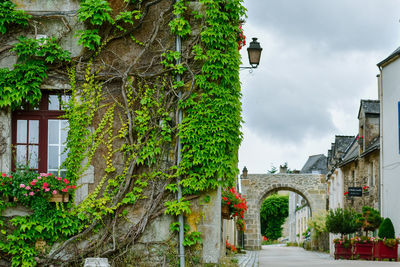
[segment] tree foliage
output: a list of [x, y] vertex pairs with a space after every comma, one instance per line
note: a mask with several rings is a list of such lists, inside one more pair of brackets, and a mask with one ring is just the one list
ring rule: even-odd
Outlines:
[[272, 240], [276, 240], [282, 236], [282, 226], [288, 216], [289, 202], [289, 197], [275, 194], [266, 198], [263, 202], [261, 206], [260, 212], [261, 226], [261, 231], [263, 235]]
[[380, 215], [379, 211], [376, 210], [371, 207], [365, 206], [362, 209], [362, 214], [358, 214], [356, 217], [356, 221], [366, 233], [367, 237], [368, 235], [368, 231], [373, 231], [378, 228], [382, 221], [382, 217]]
[[360, 224], [357, 223], [356, 219], [357, 213], [353, 210], [344, 209], [340, 208], [338, 208], [334, 210], [331, 209], [326, 219], [326, 227], [329, 232], [343, 235], [353, 233], [360, 229]]
[[381, 224], [380, 223], [378, 235], [381, 238], [387, 238], [385, 239], [391, 238], [395, 238], [395, 232], [393, 224], [390, 218], [385, 218]]

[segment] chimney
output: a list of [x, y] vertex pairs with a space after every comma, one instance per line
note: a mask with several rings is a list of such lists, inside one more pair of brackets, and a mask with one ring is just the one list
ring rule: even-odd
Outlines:
[[242, 175], [241, 178], [243, 179], [247, 179], [248, 170], [247, 170], [246, 166], [245, 166], [242, 171]]
[[287, 166], [283, 165], [280, 165], [280, 169], [279, 173], [287, 173]]

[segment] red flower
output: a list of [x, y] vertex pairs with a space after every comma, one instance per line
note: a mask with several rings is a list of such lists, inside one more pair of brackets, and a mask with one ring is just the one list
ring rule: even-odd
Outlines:
[[66, 188], [64, 188], [60, 191], [64, 192], [68, 192], [68, 189]]
[[2, 177], [6, 177], [7, 175], [4, 173], [2, 173]]
[[64, 177], [63, 181], [66, 185], [67, 184], [70, 182], [65, 178]]
[[348, 192], [344, 192], [344, 195], [348, 195]]
[[72, 189], [76, 189], [76, 186], [74, 185], [72, 185]]

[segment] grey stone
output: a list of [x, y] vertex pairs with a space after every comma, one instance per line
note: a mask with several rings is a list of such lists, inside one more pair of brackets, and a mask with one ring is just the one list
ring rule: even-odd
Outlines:
[[320, 178], [325, 175], [313, 174], [293, 174], [282, 173], [278, 174], [248, 174], [246, 179], [242, 179], [242, 192], [247, 201], [249, 209], [245, 214], [246, 229], [245, 234], [245, 249], [257, 250], [261, 249], [261, 238], [260, 215], [259, 211], [262, 203], [266, 196], [274, 192], [281, 190], [288, 190], [296, 193], [302, 196], [309, 203], [311, 212], [313, 213], [321, 210], [325, 210], [327, 190], [326, 184], [322, 183], [323, 179]]
[[17, 205], [19, 206], [13, 207], [7, 207], [3, 212], [1, 215], [5, 217], [25, 216], [27, 216], [33, 214], [33, 212], [29, 209], [23, 206]]
[[107, 258], [86, 258], [85, 261], [84, 267], [108, 267], [110, 266]]

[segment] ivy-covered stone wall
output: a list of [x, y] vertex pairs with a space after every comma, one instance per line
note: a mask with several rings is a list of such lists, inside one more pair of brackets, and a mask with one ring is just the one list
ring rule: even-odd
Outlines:
[[[66, 178], [62, 177], [70, 196], [69, 203], [49, 203], [48, 184], [24, 195], [26, 184], [34, 186], [47, 176], [36, 176], [28, 171], [11, 172], [11, 131], [4, 131], [0, 137], [0, 165], [3, 182], [7, 181], [7, 187], [1, 188], [0, 213], [23, 206], [31, 211], [24, 216], [0, 216], [0, 251], [2, 258], [16, 266], [27, 266], [56, 264], [79, 265], [85, 257], [108, 257], [113, 266], [138, 266], [174, 265], [178, 262], [177, 215], [185, 215], [185, 233], [186, 261], [189, 266], [218, 263], [221, 253], [220, 187], [233, 186], [237, 175], [237, 152], [241, 138], [240, 127], [241, 119], [238, 40], [239, 26], [245, 14], [241, 1], [214, 1], [128, 0], [105, 1], [91, 0], [59, 0], [55, 1], [5, 1], [0, 6], [0, 68], [0, 124], [10, 125], [12, 111], [26, 103], [36, 107], [42, 93], [47, 91], [68, 93], [72, 97], [65, 105], [66, 114], [62, 117], [70, 122], [67, 140], [68, 156], [62, 167], [67, 169]], [[182, 161], [177, 165], [178, 135], [182, 144]], [[176, 52], [175, 41], [178, 35], [182, 40], [182, 52]], [[179, 176], [183, 194], [181, 201], [176, 199]], [[183, 121], [179, 125], [178, 110], [183, 110]], [[6, 151], [1, 153], [3, 139]]]

